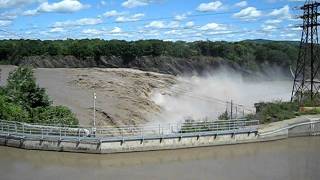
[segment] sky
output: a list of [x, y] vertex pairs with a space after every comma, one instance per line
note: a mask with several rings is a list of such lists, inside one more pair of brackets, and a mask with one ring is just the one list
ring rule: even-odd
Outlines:
[[295, 8], [303, 5], [304, 0], [184, 0], [0, 0], [0, 39], [40, 39], [45, 40], [70, 38], [75, 39], [96, 38], [109, 40], [110, 39], [136, 40], [145, 39], [159, 39], [173, 41], [181, 40], [186, 41], [206, 40], [217, 41], [238, 41], [246, 39], [294, 40], [295, 41], [300, 39], [301, 31], [297, 26], [303, 22], [296, 17], [303, 12]]

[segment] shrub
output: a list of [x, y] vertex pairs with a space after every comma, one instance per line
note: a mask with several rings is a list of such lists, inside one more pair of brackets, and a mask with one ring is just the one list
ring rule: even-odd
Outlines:
[[275, 101], [277, 102], [265, 103], [259, 103], [259, 108], [257, 108], [257, 112], [256, 116], [260, 121], [262, 123], [266, 123], [280, 121], [293, 118], [299, 115], [299, 107], [298, 103], [292, 102], [287, 102]]
[[73, 114], [69, 108], [62, 106], [50, 106], [44, 108], [42, 107], [34, 108], [32, 111], [30, 119], [30, 123], [53, 124], [56, 125], [78, 125], [78, 121], [74, 114]]
[[5, 96], [0, 94], [0, 118], [1, 120], [16, 121], [25, 121], [28, 119], [28, 115], [27, 111], [26, 111], [20, 106], [13, 103], [8, 102], [8, 98]]

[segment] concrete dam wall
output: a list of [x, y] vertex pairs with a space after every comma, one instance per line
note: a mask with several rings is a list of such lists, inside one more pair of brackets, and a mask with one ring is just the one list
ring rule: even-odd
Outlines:
[[[14, 133], [4, 126], [10, 127], [2, 122], [2, 127], [0, 123], [0, 145], [26, 149], [55, 151], [93, 153], [101, 154], [106, 153], [113, 153], [160, 150], [186, 148], [202, 147], [207, 146], [226, 145], [259, 142], [281, 139], [296, 136], [303, 136], [320, 135], [320, 120], [306, 120], [301, 122], [290, 124], [284, 127], [271, 129], [267, 131], [264, 131], [258, 128], [258, 126], [254, 125], [231, 129], [229, 130], [224, 129], [219, 131], [218, 130], [184, 133], [164, 133], [160, 130], [158, 134], [138, 136], [118, 136], [100, 137], [97, 136], [93, 137], [88, 137], [85, 131], [78, 130], [78, 136], [72, 136], [65, 134], [60, 129], [58, 133], [52, 131], [50, 135], [42, 130], [40, 136], [35, 136], [27, 130], [27, 127], [24, 127], [25, 133]], [[15, 125], [15, 131], [19, 132], [19, 126]]]

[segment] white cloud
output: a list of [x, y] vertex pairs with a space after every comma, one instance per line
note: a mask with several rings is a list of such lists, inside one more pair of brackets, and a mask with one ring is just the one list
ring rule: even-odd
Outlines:
[[166, 28], [171, 28], [169, 29], [173, 28], [172, 29], [180, 27], [180, 22], [176, 21], [167, 22], [163, 21], [153, 21], [149, 23], [150, 24], [145, 25], [145, 28], [161, 29]]
[[133, 8], [141, 6], [145, 6], [149, 4], [151, 1], [152, 0], [127, 0], [121, 4], [123, 5], [121, 6], [128, 8]]
[[100, 35], [105, 33], [105, 32], [100, 30], [94, 29], [86, 29], [82, 31], [82, 33], [94, 35]]
[[16, 18], [17, 18], [17, 13], [15, 12], [4, 12], [0, 14], [0, 20], [12, 20]]
[[236, 2], [235, 6], [238, 7], [242, 8], [247, 6], [248, 5], [247, 1], [241, 1], [237, 3]]
[[269, 16], [273, 16], [278, 17], [283, 19], [290, 18], [291, 18], [290, 9], [291, 8], [287, 5], [282, 8], [273, 10], [270, 14], [269, 12]]
[[54, 27], [56, 28], [53, 28], [48, 32], [53, 33], [64, 32], [65, 31], [64, 28], [58, 27]]
[[48, 12], [66, 13], [68, 13], [75, 12], [89, 7], [91, 6], [83, 4], [78, 0], [63, 0], [58, 2], [52, 3], [44, 2], [40, 4], [38, 8], [32, 10], [28, 10], [24, 12], [23, 11], [23, 15], [36, 15], [43, 12], [50, 13]]
[[202, 12], [215, 11], [221, 9], [223, 5], [221, 1], [212, 1], [214, 2], [206, 3], [202, 3], [198, 6], [197, 10]]
[[181, 21], [186, 19], [188, 15], [192, 14], [189, 12], [188, 13], [180, 14], [181, 15], [177, 15], [173, 18], [177, 21]]
[[295, 37], [299, 37], [299, 35], [292, 33], [288, 33], [287, 34], [283, 34], [279, 35], [282, 37], [289, 38]]
[[138, 21], [142, 19], [145, 15], [142, 13], [137, 13], [139, 14], [135, 14], [131, 16], [123, 16], [117, 17], [115, 21], [118, 22], [129, 22]]
[[181, 24], [177, 21], [170, 21], [172, 22], [168, 23], [169, 24], [165, 27], [170, 28], [178, 28], [180, 25]]
[[227, 27], [225, 25], [214, 23], [209, 23], [205, 25], [201, 27], [200, 26], [200, 30], [205, 31], [218, 31], [227, 30]]
[[244, 20], [248, 20], [257, 18], [261, 16], [262, 14], [262, 12], [258, 10], [254, 7], [248, 7], [244, 9], [243, 9], [239, 12], [234, 14], [233, 17], [239, 18]]
[[185, 26], [188, 27], [192, 27], [196, 24], [192, 21], [190, 21], [186, 23]]
[[184, 34], [180, 31], [176, 30], [172, 30], [164, 32], [164, 34], [171, 35], [180, 35]]
[[109, 32], [113, 34], [118, 34], [123, 32], [121, 28], [117, 27], [114, 28], [114, 29]]
[[103, 6], [107, 5], [107, 2], [103, 0], [99, 2], [101, 3], [100, 4]]
[[0, 0], [0, 8], [10, 8], [14, 7], [21, 6], [34, 3], [42, 1], [43, 0]]
[[282, 22], [282, 20], [280, 19], [271, 19], [266, 21], [265, 20], [265, 24], [278, 24]]
[[123, 12], [119, 12], [116, 10], [110, 10], [112, 11], [108, 11], [103, 14], [105, 17], [115, 17], [120, 16], [126, 14]]
[[38, 10], [36, 9], [32, 9], [34, 10], [27, 10], [22, 13], [22, 15], [27, 16], [33, 16], [38, 14]]
[[100, 36], [98, 37], [105, 36], [119, 36], [128, 37], [131, 35], [122, 31], [124, 30], [120, 29], [122, 28], [116, 27], [111, 30], [103, 29], [88, 29], [82, 30], [82, 33], [89, 35], [96, 36]]
[[7, 20], [0, 20], [0, 25], [1, 27], [5, 26], [9, 26], [12, 22], [13, 21]]
[[187, 18], [185, 14], [180, 14], [182, 15], [177, 15], [173, 18], [176, 19], [174, 20], [181, 21]]
[[100, 18], [84, 18], [80, 19], [72, 21], [72, 20], [60, 22], [56, 22], [53, 26], [54, 27], [61, 27], [76, 26], [93, 25], [99, 24], [103, 22]]
[[165, 26], [165, 25], [163, 21], [153, 21], [151, 22], [144, 27], [149, 28], [158, 28], [158, 29], [166, 27]]
[[273, 31], [277, 29], [277, 26], [272, 24], [263, 24], [262, 26], [262, 30], [267, 31]]
[[85, 5], [80, 2], [77, 0], [62, 0], [62, 1], [50, 4], [47, 2], [42, 3], [39, 7], [38, 10], [40, 12], [60, 12], [64, 13], [69, 12], [73, 12], [78, 11], [83, 9], [88, 8], [88, 5]]

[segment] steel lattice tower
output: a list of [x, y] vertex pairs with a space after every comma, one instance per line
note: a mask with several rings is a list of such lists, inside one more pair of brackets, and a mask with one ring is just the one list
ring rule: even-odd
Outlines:
[[318, 36], [318, 28], [319, 24], [318, 19], [319, 14], [318, 9], [320, 3], [316, 1], [312, 0], [307, 0], [303, 6], [299, 9], [303, 10], [303, 15], [299, 18], [303, 19], [303, 25], [300, 27], [303, 28], [302, 33], [299, 52], [296, 67], [293, 88], [292, 92], [291, 101], [297, 101], [302, 104], [305, 100], [310, 100], [314, 104], [319, 104], [320, 96], [319, 98], [320, 80], [319, 72], [320, 64], [320, 56]]

